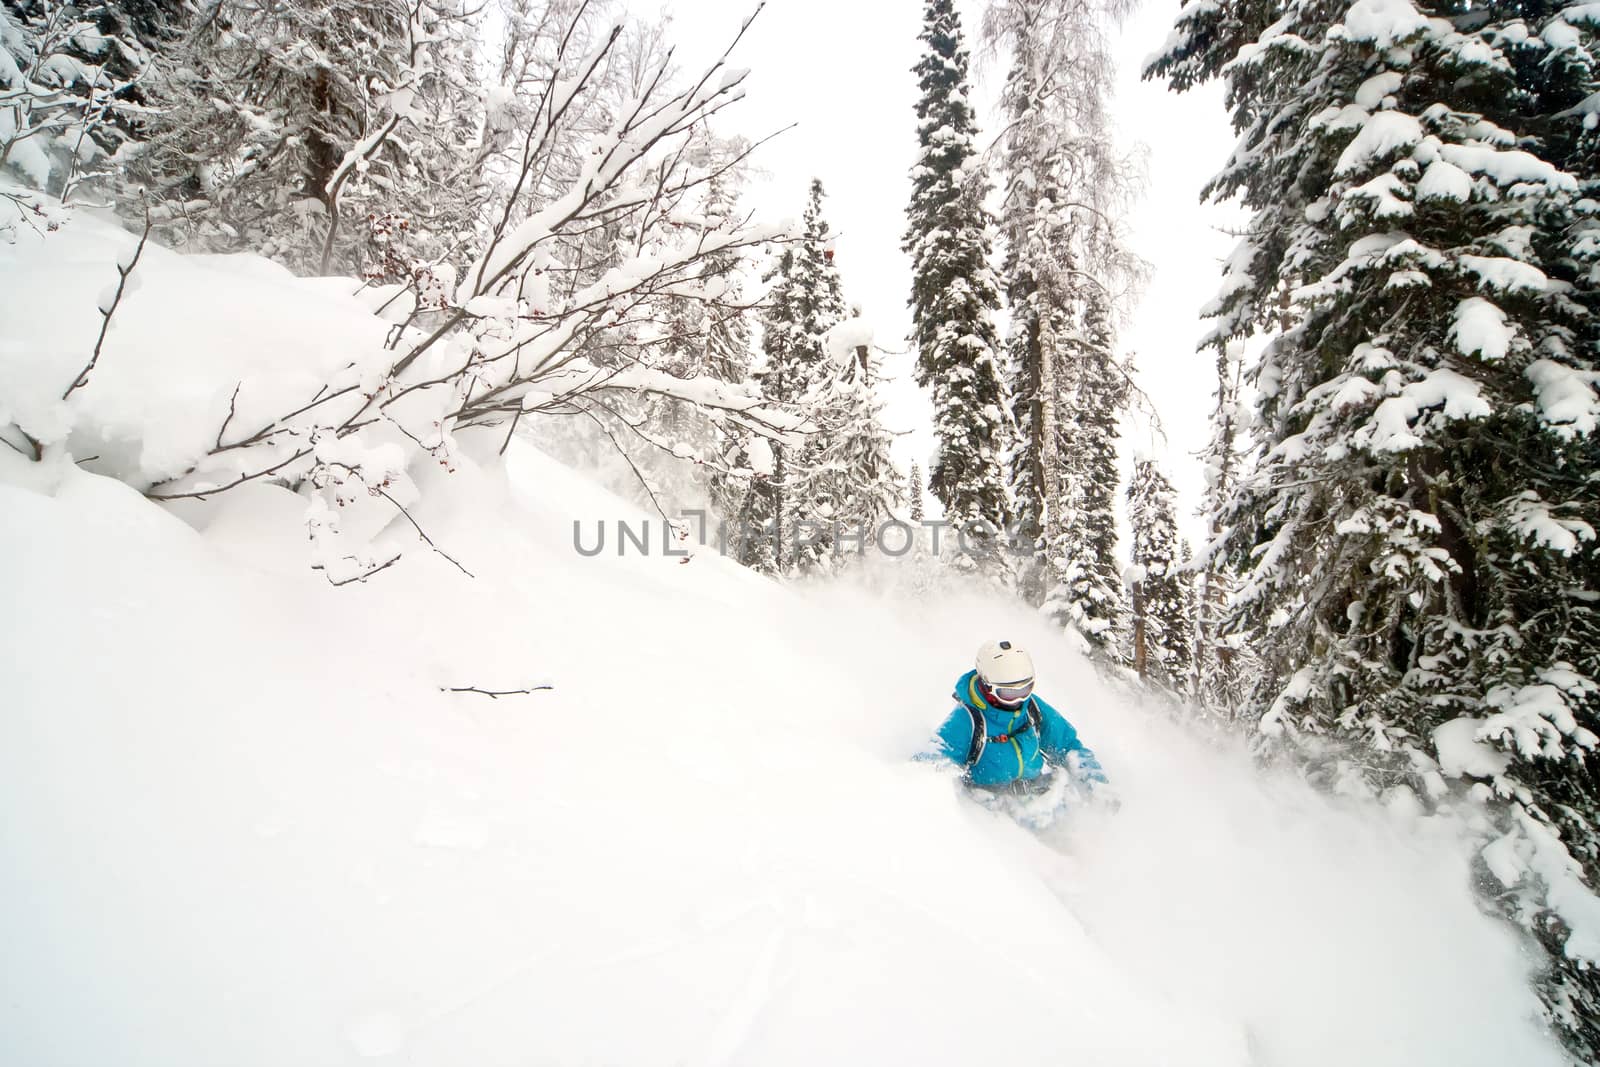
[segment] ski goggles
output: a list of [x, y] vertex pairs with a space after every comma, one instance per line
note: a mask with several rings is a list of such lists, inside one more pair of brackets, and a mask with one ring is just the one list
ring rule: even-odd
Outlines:
[[1022, 681], [1007, 685], [992, 685], [988, 687], [990, 692], [997, 702], [1009, 705], [1019, 704], [1030, 696], [1034, 687], [1034, 680], [1030, 678]]

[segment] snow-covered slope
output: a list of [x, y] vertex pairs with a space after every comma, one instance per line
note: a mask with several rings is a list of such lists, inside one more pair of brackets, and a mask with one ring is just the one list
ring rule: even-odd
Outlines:
[[[1014, 604], [969, 596], [902, 602], [856, 586], [785, 590], [701, 549], [691, 559], [577, 554], [571, 524], [644, 517], [573, 471], [522, 445], [497, 462], [498, 441], [465, 440], [454, 469], [418, 468], [417, 521], [473, 578], [429, 550], [397, 514], [372, 523], [379, 545], [405, 557], [368, 581], [335, 588], [307, 567], [303, 497], [263, 483], [169, 510], [55, 452], [38, 464], [0, 447], [0, 588], [7, 590], [0, 681], [0, 1063], [33, 1065], [588, 1064], [916, 1063], [1280, 1065], [1559, 1064], [1535, 1022], [1519, 944], [1473, 905], [1462, 851], [1444, 824], [1329, 802], [1288, 779], [1259, 775], [1239, 751], [1207, 742], [1099, 679], [1066, 643]], [[186, 448], [175, 390], [221, 415], [240, 367], [327, 337], [368, 337], [360, 309], [251, 261], [207, 262], [154, 251], [139, 299], [182, 307], [185, 291], [204, 293], [205, 312], [107, 347], [104, 370], [144, 352], [143, 379], [93, 380], [118, 427], [81, 410], [74, 440], [123, 445], [107, 470], [165, 467]], [[962, 799], [949, 773], [907, 760], [947, 711], [950, 684], [982, 638], [1025, 639], [1042, 665], [1041, 688], [1099, 752], [1124, 801], [1120, 813], [1084, 812], [1052, 848]], [[53, 319], [29, 302], [6, 308], [11, 409], [27, 384], [82, 365], [81, 325], [122, 238], [80, 218], [60, 234], [0, 249], [0, 293], [50, 283]], [[141, 452], [140, 395], [164, 411], [163, 455]], [[242, 330], [226, 309], [260, 305], [276, 312]], [[519, 689], [553, 687], [497, 700], [445, 688]]]

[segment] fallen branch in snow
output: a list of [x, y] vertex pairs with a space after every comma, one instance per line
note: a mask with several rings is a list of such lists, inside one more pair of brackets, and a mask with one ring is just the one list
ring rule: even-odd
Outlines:
[[396, 507], [433, 551], [443, 557], [469, 578], [476, 577], [460, 563], [437, 546], [416, 521], [409, 511], [396, 500], [387, 492], [380, 488], [376, 492]]
[[89, 362], [62, 395], [63, 402], [77, 389], [87, 383], [89, 375], [97, 364], [111, 321], [126, 291], [128, 280], [141, 257], [151, 231], [152, 221], [147, 207], [143, 230], [132, 257], [125, 267], [120, 261], [115, 265], [119, 275], [117, 288], [109, 307], [100, 308], [103, 319], [97, 340]]
[[328, 576], [324, 565], [315, 563], [311, 569], [322, 571], [329, 582], [334, 588], [358, 582], [364, 582], [369, 578], [393, 565], [402, 558], [402, 554], [398, 553], [388, 560], [360, 574], [344, 579], [336, 580]]
[[524, 689], [497, 691], [470, 686], [466, 687], [440, 687], [440, 692], [463, 693], [476, 693], [497, 699], [502, 696], [531, 694], [540, 691], [553, 690], [553, 685], [540, 685]]

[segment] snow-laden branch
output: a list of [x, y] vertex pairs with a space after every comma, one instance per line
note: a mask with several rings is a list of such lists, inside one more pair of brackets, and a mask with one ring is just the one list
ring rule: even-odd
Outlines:
[[[595, 204], [604, 202], [607, 213], [619, 213], [652, 202], [648, 190], [622, 180], [648, 156], [687, 137], [720, 109], [744, 95], [738, 90], [748, 72], [732, 71], [713, 86], [709, 76], [726, 64], [726, 52], [694, 89], [681, 91], [652, 106], [650, 95], [660, 83], [656, 80], [625, 109], [626, 116], [601, 142], [591, 146], [588, 162], [566, 193], [516, 226], [505, 238], [497, 238], [467, 273], [458, 300], [499, 292], [508, 277], [527, 261], [536, 248], [585, 215]], [[561, 108], [591, 79], [605, 51], [614, 43], [615, 34], [590, 61], [580, 82], [570, 90]], [[532, 160], [525, 159], [524, 168], [531, 167]]]
[[[707, 121], [740, 96], [746, 72], [728, 68], [728, 50], [683, 89], [668, 81], [670, 54], [662, 57], [620, 109], [607, 105], [610, 127], [590, 134], [584, 94], [600, 93], [603, 63], [619, 39], [615, 29], [564, 77], [558, 63], [546, 77], [505, 205], [481, 214], [497, 220], [484, 248], [457, 284], [415, 289], [385, 347], [358, 355], [292, 411], [251, 428], [237, 425], [236, 413], [248, 410], [249, 385], [229, 401], [233, 440], [222, 441], [178, 478], [147, 488], [156, 497], [206, 496], [262, 478], [294, 484], [306, 479], [348, 501], [404, 478], [404, 463], [373, 450], [390, 446], [449, 465], [456, 430], [512, 424], [532, 412], [582, 413], [609, 394], [653, 395], [683, 401], [744, 432], [795, 445], [812, 429], [798, 414], [772, 406], [750, 389], [706, 378], [682, 378], [654, 365], [655, 353], [674, 330], [661, 318], [663, 305], [702, 305], [711, 316], [739, 310], [708, 263], [790, 236], [787, 228], [706, 214], [706, 188], [757, 146], [709, 154]], [[577, 162], [556, 188], [550, 159], [558, 151]], [[351, 174], [364, 149], [357, 144], [337, 173]], [[341, 473], [330, 474], [328, 454], [337, 440]]]

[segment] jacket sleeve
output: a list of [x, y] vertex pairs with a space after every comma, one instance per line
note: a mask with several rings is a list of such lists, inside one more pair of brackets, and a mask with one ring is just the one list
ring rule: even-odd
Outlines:
[[1080, 780], [1096, 784], [1107, 783], [1107, 778], [1095, 754], [1080, 740], [1074, 727], [1055, 709], [1045, 701], [1036, 697], [1041, 715], [1041, 748], [1052, 762], [1070, 768]]
[[929, 748], [916, 757], [923, 760], [947, 760], [959, 766], [965, 765], [972, 741], [972, 717], [963, 706], [958, 705], [945, 720], [932, 740]]

